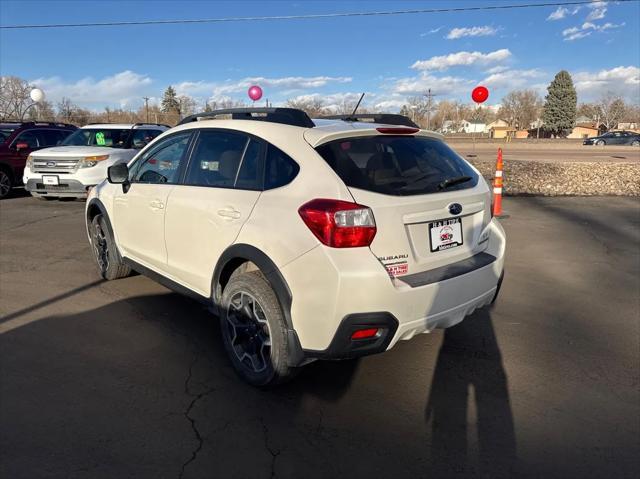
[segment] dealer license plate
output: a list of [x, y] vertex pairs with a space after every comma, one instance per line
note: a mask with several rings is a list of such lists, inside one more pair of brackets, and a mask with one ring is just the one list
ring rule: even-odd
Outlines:
[[429, 226], [430, 244], [431, 252], [441, 251], [457, 247], [463, 245], [463, 239], [461, 217], [430, 222]]
[[48, 185], [59, 185], [59, 177], [54, 175], [43, 175], [42, 180], [43, 178], [43, 184]]

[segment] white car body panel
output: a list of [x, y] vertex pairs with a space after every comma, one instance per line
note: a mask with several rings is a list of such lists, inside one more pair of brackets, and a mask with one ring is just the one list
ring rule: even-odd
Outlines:
[[[349, 314], [385, 311], [394, 315], [400, 324], [389, 346], [416, 334], [454, 325], [475, 309], [492, 302], [504, 267], [505, 235], [500, 223], [490, 217], [490, 189], [482, 177], [474, 188], [415, 196], [391, 196], [347, 187], [312, 147], [340, 138], [376, 135], [379, 125], [346, 123], [341, 121], [324, 122], [310, 129], [260, 121], [242, 120], [202, 120], [173, 128], [154, 139], [147, 149], [167, 136], [183, 130], [212, 128], [229, 129], [254, 135], [276, 146], [296, 161], [301, 169], [296, 178], [283, 187], [261, 192], [207, 187], [133, 184], [127, 193], [122, 193], [122, 186], [103, 182], [90, 192], [88, 204], [96, 197], [102, 202], [113, 225], [115, 238], [122, 255], [205, 297], [212, 297], [211, 282], [220, 253], [233, 244], [249, 244], [264, 253], [278, 268], [292, 294], [291, 319], [303, 350], [322, 351], [329, 346], [342, 319]], [[323, 246], [298, 215], [298, 207], [315, 198], [327, 198], [359, 203], [372, 208], [378, 229], [370, 247], [338, 249]], [[409, 276], [460, 261], [482, 252], [495, 256], [495, 261], [470, 273], [423, 286], [412, 287], [402, 281], [402, 274], [392, 278], [385, 268], [385, 258], [405, 254]], [[427, 223], [451, 217], [447, 207], [453, 202], [462, 204], [463, 246], [433, 253], [429, 251]], [[218, 215], [223, 210], [238, 212], [239, 217], [231, 218]], [[441, 139], [441, 135], [420, 130], [417, 135]]]

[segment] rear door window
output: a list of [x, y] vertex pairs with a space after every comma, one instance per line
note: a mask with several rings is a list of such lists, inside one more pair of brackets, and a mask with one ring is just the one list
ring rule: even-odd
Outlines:
[[[318, 152], [344, 182], [347, 186], [389, 195], [406, 196], [464, 189], [474, 187], [478, 181], [478, 176], [470, 166], [443, 141], [426, 137], [380, 135], [376, 136], [341, 139], [321, 145], [317, 148]], [[453, 183], [443, 190], [443, 182], [469, 176], [469, 180]]]
[[234, 186], [243, 155], [248, 145], [249, 139], [246, 135], [234, 132], [215, 130], [202, 130], [199, 135], [192, 154], [185, 181], [186, 185], [230, 188]]

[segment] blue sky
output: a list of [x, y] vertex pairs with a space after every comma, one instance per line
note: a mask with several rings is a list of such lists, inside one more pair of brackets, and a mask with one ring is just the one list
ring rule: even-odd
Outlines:
[[[55, 102], [65, 95], [84, 108], [101, 109], [106, 106], [139, 107], [144, 95], [157, 99], [168, 84], [200, 101], [224, 98], [245, 99], [249, 84], [259, 83], [274, 104], [299, 96], [319, 96], [332, 105], [366, 91], [366, 103], [388, 110], [397, 110], [406, 98], [432, 89], [440, 98], [468, 101], [471, 88], [484, 83], [491, 91], [488, 104], [498, 104], [502, 96], [512, 89], [533, 88], [544, 94], [546, 86], [560, 68], [572, 72], [581, 101], [592, 101], [608, 90], [640, 104], [640, 3], [594, 2], [588, 6], [559, 8], [550, 7], [493, 11], [237, 23], [131, 26], [26, 30], [0, 30], [0, 75], [17, 75], [44, 89], [48, 99]], [[384, 1], [234, 1], [23, 1], [0, 0], [0, 25], [262, 16], [454, 7], [541, 2], [537, 0]]]

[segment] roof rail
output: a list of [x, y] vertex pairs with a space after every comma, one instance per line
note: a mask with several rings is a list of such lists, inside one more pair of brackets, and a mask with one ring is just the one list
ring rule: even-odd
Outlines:
[[132, 125], [132, 128], [138, 126], [144, 126], [148, 125], [159, 126], [163, 126], [169, 128], [171, 128], [170, 125], [157, 123], [147, 122], [137, 122]]
[[71, 126], [75, 127], [76, 126], [71, 124], [60, 122], [36, 121], [31, 120], [27, 121], [19, 120], [8, 120], [10, 119], [4, 120], [5, 119], [1, 120], [0, 119], [0, 123], [12, 123], [19, 124], [22, 126], [33, 126], [37, 125], [58, 126], [64, 126], [68, 127]]
[[370, 114], [365, 113], [361, 114], [354, 114], [356, 115], [349, 114], [322, 116], [318, 119], [326, 119], [341, 120], [349, 122], [362, 122], [362, 120], [371, 120], [372, 123], [379, 123], [383, 124], [407, 126], [409, 127], [420, 128], [418, 125], [409, 118], [403, 115], [397, 114], [378, 113]]
[[212, 119], [218, 116], [225, 115], [231, 115], [231, 119], [264, 121], [308, 128], [314, 127], [315, 125], [308, 115], [304, 111], [293, 108], [269, 108], [259, 107], [257, 108], [235, 108], [218, 110], [191, 115], [185, 118], [177, 124], [180, 125], [203, 119]]

